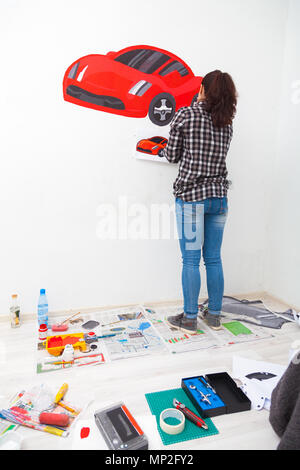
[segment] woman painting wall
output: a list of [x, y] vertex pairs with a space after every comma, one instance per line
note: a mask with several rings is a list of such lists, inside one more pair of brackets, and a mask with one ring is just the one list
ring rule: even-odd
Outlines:
[[199, 265], [202, 253], [206, 269], [209, 303], [202, 313], [203, 318], [212, 329], [221, 329], [220, 316], [224, 291], [224, 280], [221, 253], [223, 234], [228, 212], [227, 192], [229, 187], [226, 159], [233, 133], [232, 123], [236, 111], [237, 95], [234, 83], [230, 75], [217, 70], [205, 75], [201, 85], [197, 101], [193, 106], [180, 108], [172, 120], [168, 145], [159, 152], [159, 156], [166, 157], [169, 162], [179, 163], [179, 172], [173, 187], [176, 200], [176, 212], [177, 226], [183, 263], [182, 272], [182, 284], [184, 303], [184, 313], [168, 318], [168, 322], [171, 326], [190, 333], [197, 330], [198, 301], [201, 284]]

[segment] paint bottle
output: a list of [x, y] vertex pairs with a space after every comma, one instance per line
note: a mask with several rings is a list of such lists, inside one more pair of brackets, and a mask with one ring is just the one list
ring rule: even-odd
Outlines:
[[20, 308], [17, 294], [13, 294], [10, 308], [10, 323], [12, 328], [15, 328], [20, 327], [21, 323], [20, 312]]
[[69, 344], [66, 344], [66, 345], [63, 352], [62, 356], [62, 360], [66, 362], [70, 362], [74, 360], [74, 349], [73, 345]]
[[38, 325], [45, 324], [48, 326], [48, 302], [45, 289], [40, 289], [40, 293], [38, 303]]
[[47, 324], [40, 324], [39, 329], [39, 340], [44, 341], [47, 339], [47, 333], [48, 329]]

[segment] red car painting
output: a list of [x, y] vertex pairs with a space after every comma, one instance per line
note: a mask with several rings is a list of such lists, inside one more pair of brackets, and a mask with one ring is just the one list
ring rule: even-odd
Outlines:
[[63, 84], [63, 94], [65, 100], [81, 106], [121, 115], [139, 118], [145, 118], [148, 114], [150, 119], [155, 125], [162, 126], [169, 124], [177, 110], [182, 107], [192, 105], [196, 98], [203, 78], [195, 76], [189, 66], [177, 56], [165, 50], [145, 45], [127, 47], [117, 52], [109, 52], [105, 55], [95, 54], [85, 56], [77, 60], [69, 66], [65, 73]]
[[138, 142], [136, 148], [137, 151], [150, 154], [153, 155], [157, 155], [159, 151], [160, 150], [166, 147], [168, 140], [164, 137], [158, 136], [154, 136], [154, 137], [147, 139], [143, 139]]

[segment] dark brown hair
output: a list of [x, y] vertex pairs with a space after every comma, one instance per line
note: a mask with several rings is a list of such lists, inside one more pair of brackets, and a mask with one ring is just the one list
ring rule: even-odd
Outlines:
[[227, 73], [223, 73], [219, 70], [216, 70], [207, 74], [203, 79], [202, 83], [205, 93], [205, 109], [211, 114], [213, 123], [216, 127], [224, 127], [232, 123], [236, 113], [237, 95], [236, 88], [231, 76]]

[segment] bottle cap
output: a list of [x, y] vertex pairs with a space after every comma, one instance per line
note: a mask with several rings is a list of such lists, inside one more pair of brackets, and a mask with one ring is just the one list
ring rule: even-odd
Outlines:
[[45, 294], [45, 289], [40, 289], [40, 294]]

